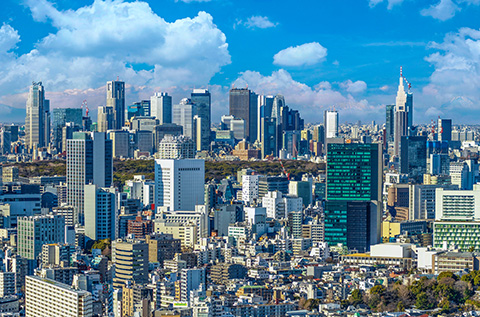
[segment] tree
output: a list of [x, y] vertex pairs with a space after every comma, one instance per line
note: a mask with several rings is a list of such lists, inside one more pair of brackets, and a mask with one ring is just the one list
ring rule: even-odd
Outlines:
[[404, 312], [405, 310], [405, 304], [404, 306], [403, 302], [399, 301], [401, 302], [398, 302], [396, 309], [396, 311], [400, 312]]
[[364, 303], [363, 302], [363, 295], [361, 291], [362, 290], [356, 289], [351, 293], [349, 300], [349, 303], [352, 305], [356, 306], [356, 305]]
[[386, 288], [384, 286], [380, 285], [376, 285], [370, 289], [370, 294], [372, 295], [376, 295], [381, 296], [386, 290]]
[[458, 278], [454, 273], [447, 271], [445, 272], [443, 272], [438, 275], [437, 280], [438, 281], [439, 281], [444, 278], [451, 278], [455, 280], [458, 280]]
[[431, 302], [428, 296], [425, 292], [421, 292], [417, 297], [415, 305], [417, 309], [426, 310], [431, 309], [435, 306], [434, 303]]

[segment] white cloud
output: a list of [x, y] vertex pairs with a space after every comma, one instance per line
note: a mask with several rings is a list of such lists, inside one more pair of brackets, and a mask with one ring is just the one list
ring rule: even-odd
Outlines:
[[387, 85], [385, 85], [381, 87], [380, 86], [379, 90], [384, 91], [384, 92], [389, 90], [391, 88]]
[[245, 26], [249, 28], [260, 28], [262, 29], [275, 27], [279, 24], [277, 23], [273, 23], [268, 17], [264, 16], [251, 16], [253, 17], [249, 17], [245, 23]]
[[[390, 10], [396, 5], [402, 4], [401, 3], [405, 0], [387, 0], [388, 5], [387, 6], [388, 10]], [[378, 4], [383, 2], [385, 0], [369, 0], [369, 5], [370, 7], [374, 7]]]
[[360, 80], [358, 81], [353, 82], [352, 80], [347, 80], [340, 84], [340, 87], [344, 89], [348, 92], [354, 94], [362, 93], [366, 91], [367, 87], [367, 84], [363, 81]]
[[[108, 1], [96, 0], [90, 5], [75, 10], [59, 11], [47, 0], [29, 0], [27, 4], [35, 20], [51, 24], [57, 31], [41, 39], [33, 50], [20, 56], [12, 54], [0, 61], [0, 95], [18, 93], [24, 90], [32, 80], [42, 80], [47, 91], [62, 91], [70, 89], [86, 90], [91, 88], [102, 87], [106, 81], [117, 77], [136, 87], [175, 87], [181, 85], [187, 87], [205, 85], [225, 65], [231, 62], [225, 35], [216, 27], [210, 14], [203, 12], [192, 18], [184, 18], [171, 22], [167, 22], [153, 11], [146, 2], [124, 2], [120, 0]], [[5, 24], [0, 30], [0, 38], [2, 50], [13, 48], [19, 39], [17, 32]]]
[[369, 104], [365, 99], [359, 100], [355, 99], [350, 93], [344, 94], [333, 88], [330, 82], [323, 81], [313, 87], [294, 80], [288, 71], [281, 69], [274, 72], [269, 76], [264, 76], [258, 72], [252, 71], [243, 72], [235, 82], [235, 87], [243, 87], [246, 85], [257, 93], [262, 94], [281, 94], [285, 96], [287, 104], [293, 108], [300, 110], [301, 116], [309, 122], [321, 121], [323, 116], [323, 110], [328, 109], [334, 106], [339, 110], [342, 122], [346, 120], [357, 120], [361, 117], [365, 119], [369, 116], [373, 116], [377, 118], [382, 118], [383, 114], [381, 107], [376, 107]]
[[317, 42], [313, 42], [293, 47], [289, 47], [281, 51], [274, 55], [274, 64], [282, 66], [292, 66], [313, 65], [318, 63], [324, 60], [327, 55], [327, 49], [321, 45]]
[[460, 9], [452, 0], [441, 0], [437, 4], [433, 5], [428, 8], [421, 10], [421, 15], [426, 16], [430, 16], [435, 19], [442, 21], [445, 21], [452, 18]]
[[20, 40], [20, 36], [19, 36], [17, 31], [9, 25], [4, 23], [0, 29], [0, 54], [6, 54], [10, 51], [16, 47], [16, 45]]

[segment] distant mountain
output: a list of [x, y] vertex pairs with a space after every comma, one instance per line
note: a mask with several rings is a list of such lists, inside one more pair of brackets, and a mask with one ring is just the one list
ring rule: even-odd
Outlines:
[[470, 99], [466, 97], [462, 96], [458, 96], [453, 98], [448, 102], [446, 103], [441, 106], [441, 109], [451, 110], [456, 109], [471, 109], [475, 107], [475, 103]]

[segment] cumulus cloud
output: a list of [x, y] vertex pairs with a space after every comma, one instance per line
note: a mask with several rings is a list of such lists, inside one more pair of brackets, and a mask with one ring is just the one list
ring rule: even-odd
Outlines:
[[428, 8], [421, 10], [421, 15], [426, 16], [430, 16], [435, 19], [437, 19], [441, 21], [445, 21], [452, 18], [460, 8], [451, 0], [441, 0], [437, 4], [433, 5]]
[[352, 80], [347, 80], [340, 84], [340, 86], [348, 92], [353, 94], [364, 93], [367, 88], [367, 84], [363, 81], [360, 80], [358, 81], [353, 82]]
[[249, 71], [243, 72], [239, 78], [235, 81], [235, 87], [241, 87], [247, 85], [257, 93], [262, 94], [281, 94], [285, 96], [287, 104], [296, 109], [300, 109], [302, 117], [307, 118], [308, 122], [322, 121], [323, 110], [329, 109], [334, 106], [339, 110], [342, 120], [357, 120], [361, 117], [366, 118], [370, 116], [378, 118], [382, 118], [383, 112], [380, 107], [371, 106], [365, 99], [358, 100], [349, 93], [343, 94], [338, 90], [333, 87], [332, 83], [324, 81], [312, 87], [293, 79], [290, 73], [283, 69], [273, 72], [270, 76], [266, 76], [254, 71]]
[[[389, 3], [387, 5], [388, 10], [390, 10], [396, 5], [402, 4], [401, 3], [405, 0], [388, 0], [385, 2]], [[385, 0], [369, 0], [369, 5], [370, 7], [374, 7], [378, 4], [383, 2]]]
[[[19, 56], [12, 54], [0, 60], [0, 95], [23, 92], [32, 80], [39, 80], [43, 81], [47, 91], [61, 91], [71, 89], [86, 90], [103, 86], [107, 80], [111, 80], [117, 77], [136, 87], [174, 87], [180, 85], [190, 87], [204, 85], [225, 65], [231, 62], [225, 35], [213, 22], [212, 16], [205, 12], [199, 12], [197, 16], [168, 22], [153, 12], [147, 3], [139, 1], [133, 2], [95, 0], [92, 4], [75, 10], [59, 11], [47, 0], [30, 0], [25, 3], [31, 11], [35, 20], [51, 24], [57, 30], [39, 41], [34, 49], [27, 53]], [[18, 33], [9, 26], [5, 24], [0, 30], [0, 55], [14, 48], [19, 39]]]
[[264, 16], [251, 16], [253, 17], [249, 17], [245, 23], [245, 25], [249, 28], [260, 28], [262, 29], [275, 27], [279, 24], [271, 21], [268, 17]]
[[280, 51], [274, 55], [274, 64], [281, 66], [292, 66], [313, 65], [318, 63], [324, 60], [327, 55], [327, 49], [321, 45], [317, 42], [313, 42], [300, 45], [294, 47], [292, 46]]
[[434, 71], [430, 77], [430, 83], [423, 88], [422, 93], [432, 104], [439, 105], [438, 111], [449, 114], [455, 117], [463, 116], [466, 122], [471, 122], [472, 114], [478, 114], [478, 106], [480, 103], [480, 92], [478, 88], [480, 85], [480, 31], [468, 28], [462, 28], [458, 32], [447, 34], [442, 43], [431, 43], [430, 48], [438, 50], [427, 57], [426, 61], [430, 63], [434, 66]]

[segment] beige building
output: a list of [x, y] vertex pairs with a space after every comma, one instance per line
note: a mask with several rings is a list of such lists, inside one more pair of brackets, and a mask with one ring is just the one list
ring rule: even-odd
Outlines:
[[73, 289], [68, 285], [60, 283], [50, 279], [46, 279], [35, 276], [26, 276], [26, 298], [25, 296], [26, 317], [88, 317], [93, 316], [92, 309], [92, 294], [86, 291]]

